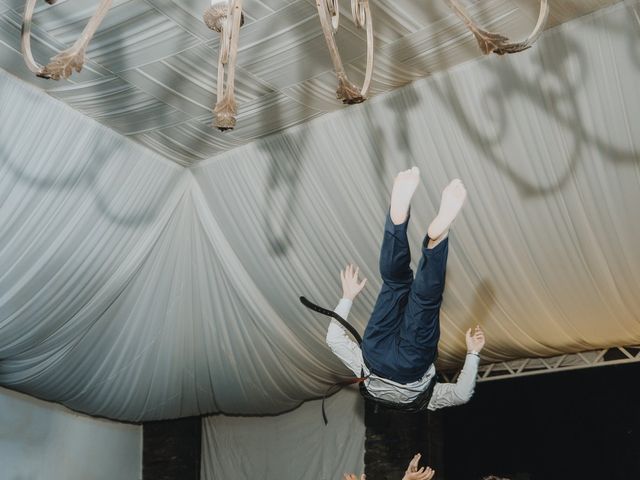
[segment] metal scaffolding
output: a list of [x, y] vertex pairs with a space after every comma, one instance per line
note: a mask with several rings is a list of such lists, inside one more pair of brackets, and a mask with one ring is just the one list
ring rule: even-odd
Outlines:
[[[479, 367], [477, 381], [482, 382], [565, 371], [629, 363], [640, 362], [640, 345], [634, 346], [621, 346], [546, 358], [531, 358], [484, 364]], [[440, 372], [447, 382], [455, 381], [459, 373], [451, 374]]]

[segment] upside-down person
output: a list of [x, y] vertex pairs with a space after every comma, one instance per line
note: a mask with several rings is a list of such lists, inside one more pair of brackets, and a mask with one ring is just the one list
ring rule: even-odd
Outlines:
[[[339, 321], [332, 320], [327, 331], [326, 341], [332, 351], [356, 376], [363, 379], [360, 384], [361, 392], [365, 397], [390, 407], [410, 411], [433, 410], [469, 402], [474, 390], [480, 352], [485, 344], [484, 332], [478, 327], [466, 331], [467, 356], [463, 368], [455, 383], [437, 383], [434, 363], [436, 358], [440, 334], [439, 315], [445, 283], [449, 227], [459, 212], [466, 198], [466, 189], [460, 180], [454, 179], [443, 191], [439, 212], [428, 228], [427, 235], [421, 247], [422, 255], [414, 278], [410, 265], [410, 252], [407, 237], [410, 201], [420, 181], [418, 167], [397, 174], [393, 187], [390, 210], [386, 220], [380, 256], [380, 271], [383, 284], [364, 334], [361, 347], [351, 339]], [[334, 312], [346, 320], [355, 298], [365, 286], [367, 280], [358, 281], [358, 267], [348, 265], [341, 273], [343, 295]]]

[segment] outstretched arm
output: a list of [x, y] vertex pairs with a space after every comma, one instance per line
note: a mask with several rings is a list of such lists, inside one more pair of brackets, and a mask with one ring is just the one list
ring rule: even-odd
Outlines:
[[485, 339], [483, 331], [478, 325], [475, 329], [469, 329], [466, 334], [467, 353], [464, 366], [455, 383], [437, 383], [434, 388], [433, 394], [428, 407], [429, 409], [434, 410], [446, 407], [460, 405], [468, 402], [471, 398], [474, 392], [479, 362], [479, 354], [485, 344]]
[[[327, 331], [326, 342], [333, 352], [356, 376], [360, 376], [363, 363], [361, 350], [357, 343], [352, 340], [348, 335], [345, 329], [335, 320], [331, 320], [329, 327]], [[340, 274], [343, 291], [342, 297], [334, 311], [346, 320], [350, 311], [353, 301], [364, 287], [366, 283], [366, 279], [358, 282], [358, 268], [352, 265], [348, 265]]]

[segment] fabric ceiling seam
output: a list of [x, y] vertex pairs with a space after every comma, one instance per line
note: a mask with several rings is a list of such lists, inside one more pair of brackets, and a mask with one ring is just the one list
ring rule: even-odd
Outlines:
[[[239, 282], [243, 287], [239, 291], [249, 289], [253, 290], [251, 305], [256, 304], [255, 299], [259, 299], [260, 306], [256, 305], [255, 307], [262, 311], [270, 312], [270, 318], [277, 318], [279, 321], [281, 332], [287, 332], [287, 336], [291, 339], [295, 340], [297, 338], [286, 323], [281, 321], [280, 316], [272, 309], [271, 305], [262, 294], [259, 288], [255, 285], [242, 264], [238, 259], [232, 247], [228, 243], [225, 236], [220, 230], [217, 221], [210, 211], [208, 204], [195, 177], [192, 177], [194, 185], [194, 193], [201, 207], [199, 211], [204, 210], [204, 214], [208, 217], [209, 222], [203, 222], [199, 215], [202, 226], [208, 234], [209, 240], [216, 251], [223, 249], [232, 254], [228, 255], [221, 255], [221, 259], [225, 265], [226, 271], [230, 269], [241, 272], [242, 280], [236, 280], [229, 278], [237, 287]], [[272, 343], [272, 347], [287, 358], [291, 358], [291, 354], [277, 343]], [[299, 353], [303, 352], [301, 347], [296, 347], [294, 352]], [[295, 341], [291, 344], [298, 345]], [[213, 241], [215, 237], [218, 241]], [[232, 263], [236, 267], [231, 267]]]

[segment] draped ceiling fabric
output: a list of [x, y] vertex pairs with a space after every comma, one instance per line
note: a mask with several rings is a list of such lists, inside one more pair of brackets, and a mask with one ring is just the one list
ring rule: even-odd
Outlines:
[[[235, 91], [239, 110], [237, 127], [231, 132], [222, 133], [212, 128], [211, 108], [215, 101], [219, 35], [205, 27], [201, 17], [210, 0], [116, 0], [88, 48], [86, 66], [67, 81], [57, 82], [38, 78], [25, 67], [20, 51], [20, 31], [24, 0], [0, 0], [0, 67], [47, 92], [75, 109], [180, 164], [187, 165], [321, 115], [345, 107], [334, 97], [337, 83], [318, 17], [315, 0], [244, 0], [243, 5], [246, 25], [241, 29]], [[370, 2], [374, 24], [376, 64], [370, 93], [379, 94], [481, 55], [473, 36], [442, 0], [376, 0]], [[98, 0], [59, 0], [53, 7], [38, 1], [33, 21], [33, 50], [35, 58], [42, 63], [74, 42], [95, 10]], [[536, 22], [539, 0], [465, 0], [470, 12], [487, 26], [512, 38], [525, 38]], [[336, 38], [351, 81], [362, 82], [366, 64], [366, 33], [354, 26], [348, 2], [342, 1], [340, 30]], [[612, 4], [620, 0], [551, 0], [550, 27]]]
[[412, 208], [410, 241], [418, 245], [448, 180], [459, 175], [467, 185], [469, 200], [453, 229], [440, 344], [440, 368], [459, 368], [464, 350], [463, 331], [479, 321], [487, 331], [486, 361], [556, 355], [614, 345], [637, 344], [640, 337], [640, 225], [637, 220], [640, 201], [640, 104], [637, 89], [640, 72], [640, 31], [637, 2], [613, 6], [547, 32], [532, 50], [506, 58], [491, 57], [462, 65], [399, 90], [223, 154], [186, 169], [139, 146], [2, 72], [0, 79], [0, 384], [92, 414], [135, 422], [216, 412], [259, 414], [282, 412], [320, 394], [346, 371], [323, 344], [327, 320], [305, 311], [296, 298], [303, 293], [323, 305], [333, 306], [340, 293], [338, 270], [349, 260], [357, 263], [370, 283], [353, 308], [351, 320], [362, 332], [380, 284], [376, 264], [391, 180], [396, 171], [417, 164], [424, 178]]

